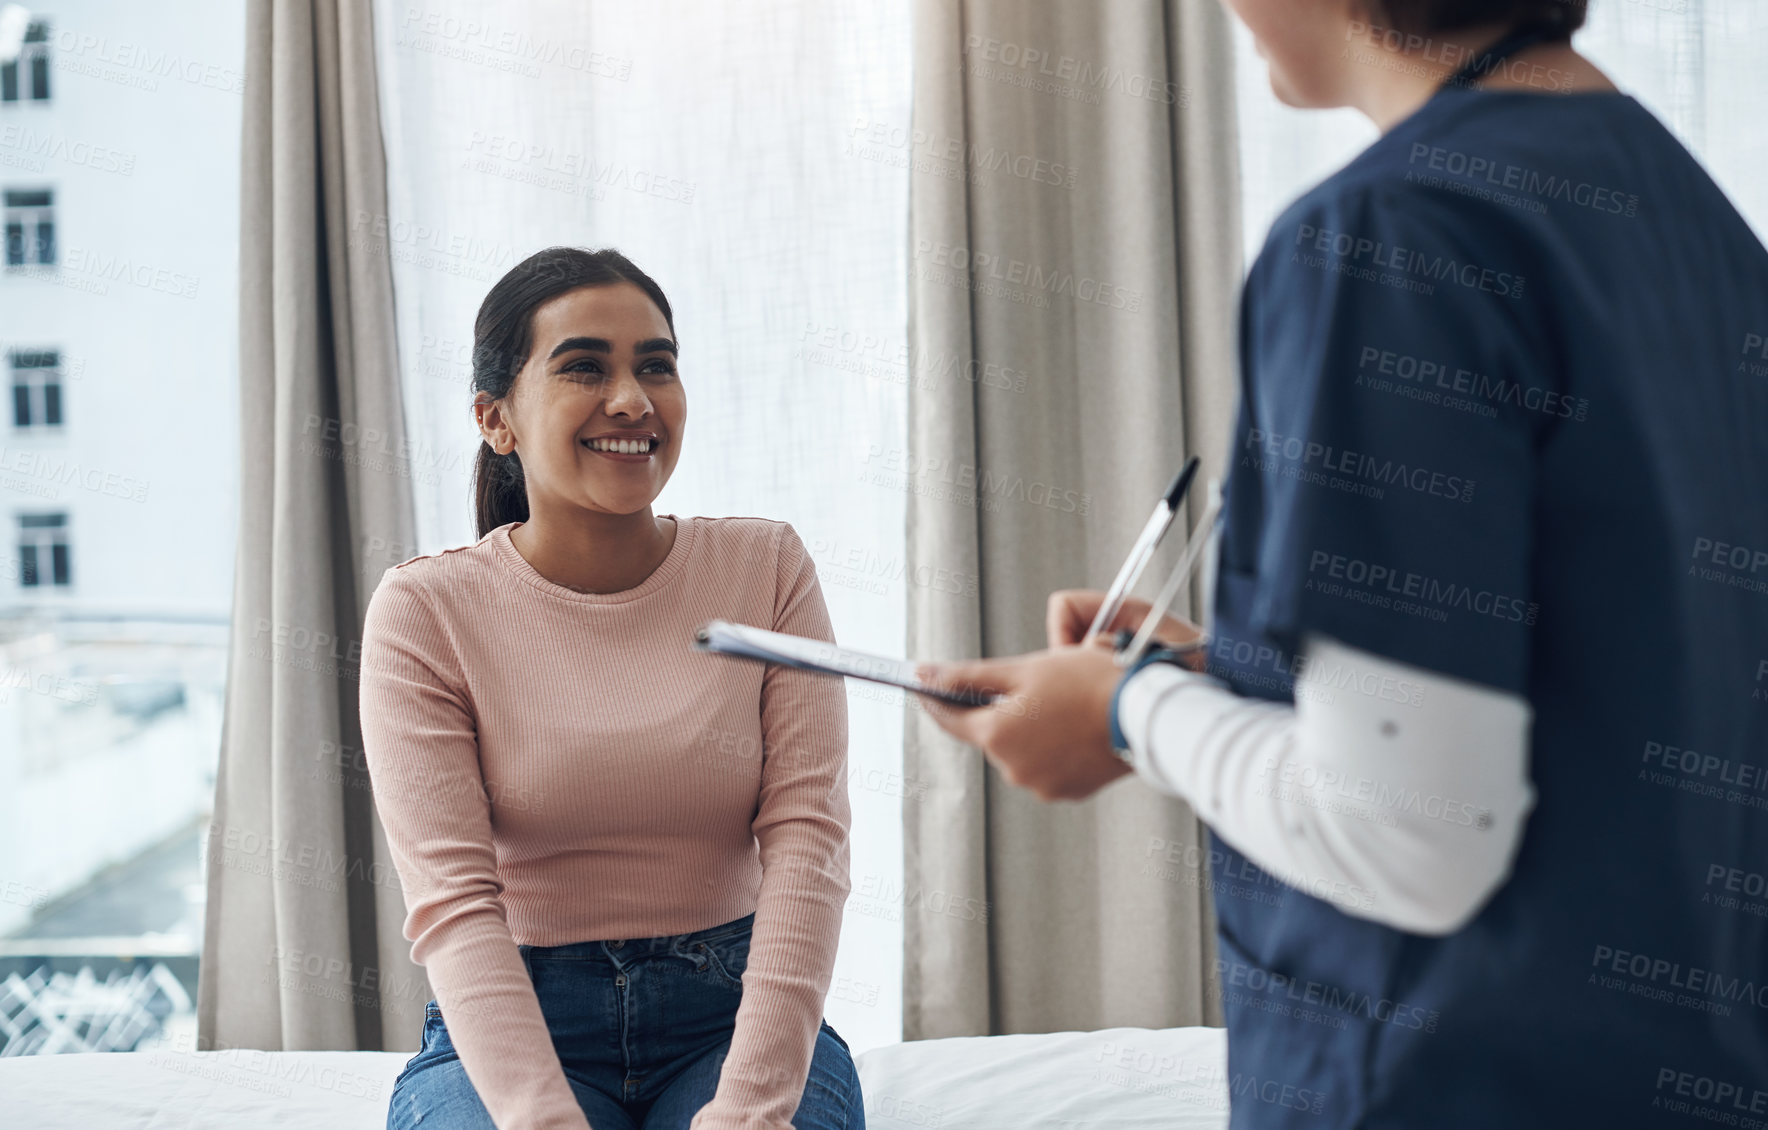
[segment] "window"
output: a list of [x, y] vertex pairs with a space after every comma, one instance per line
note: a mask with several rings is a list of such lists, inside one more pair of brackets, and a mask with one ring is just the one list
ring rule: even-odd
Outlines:
[[62, 380], [59, 351], [16, 351], [11, 352], [13, 422], [16, 429], [59, 427], [62, 423]]
[[[203, 931], [207, 839], [225, 707], [239, 472], [204, 455], [235, 450], [241, 115], [247, 6], [234, 0], [52, 4], [51, 0], [0, 0], [0, 139], [0, 379], [11, 383], [10, 425], [0, 420], [7, 544], [0, 553], [0, 730], [0, 1063], [14, 1056], [197, 1047], [194, 1004]], [[179, 394], [158, 395], [147, 382], [163, 368]], [[25, 1121], [0, 1108], [0, 1128]], [[165, 441], [189, 433], [204, 445]]]
[[[194, 1048], [207, 841], [226, 695], [238, 470], [212, 468], [195, 448], [163, 438], [198, 434], [214, 452], [237, 451], [239, 363], [233, 328], [239, 321], [240, 92], [248, 6], [233, 0], [53, 5], [50, 0], [0, 0], [0, 375], [11, 384], [11, 427], [0, 421], [0, 485], [12, 542], [0, 550], [0, 712], [0, 1061], [43, 1053]], [[152, 394], [143, 373], [169, 367], [179, 395]], [[71, 550], [80, 530], [78, 586]], [[0, 1110], [0, 1127], [27, 1121]]]
[[4, 214], [7, 267], [31, 264], [53, 264], [55, 260], [53, 194], [52, 190], [8, 190], [4, 194]]
[[18, 516], [18, 548], [20, 585], [26, 587], [40, 587], [51, 584], [60, 588], [71, 585], [67, 523], [68, 515], [64, 512], [43, 514], [23, 514]]
[[[33, 21], [26, 29], [18, 58], [14, 61], [0, 64], [0, 102], [12, 102], [24, 100], [45, 101], [49, 99], [49, 54], [48, 27], [43, 21]], [[21, 74], [24, 79], [21, 90]]]

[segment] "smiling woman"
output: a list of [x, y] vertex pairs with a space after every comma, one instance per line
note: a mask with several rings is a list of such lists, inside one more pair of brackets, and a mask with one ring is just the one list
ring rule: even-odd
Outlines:
[[[552, 247], [532, 255], [510, 270], [487, 294], [476, 319], [473, 361], [474, 413], [484, 439], [475, 471], [478, 533], [482, 536], [497, 525], [530, 519], [527, 480], [533, 475], [548, 496], [564, 496], [589, 509], [620, 514], [633, 510], [627, 503], [637, 494], [657, 495], [675, 467], [687, 407], [676, 365], [678, 353], [670, 304], [658, 284], [618, 251]], [[620, 461], [642, 464], [649, 475], [627, 474], [590, 478], [581, 462], [579, 448], [601, 451], [615, 440], [646, 440], [648, 448], [641, 458]]]
[[617, 251], [553, 247], [517, 264], [489, 292], [476, 319], [472, 407], [483, 442], [477, 464], [477, 543], [410, 559], [386, 572], [370, 603], [363, 632], [361, 720], [375, 799], [406, 895], [405, 934], [435, 993], [417, 1053], [394, 1084], [388, 1127], [586, 1126], [708, 1130], [761, 1126], [859, 1130], [865, 1124], [859, 1082], [847, 1044], [822, 1017], [850, 884], [846, 701], [839, 683], [789, 669], [714, 664], [689, 648], [693, 626], [717, 617], [833, 642], [812, 556], [789, 523], [763, 519], [655, 516], [652, 506], [678, 462], [687, 412], [670, 305], [655, 282]]
[[485, 298], [475, 328], [473, 410], [482, 436], [476, 479], [479, 534], [516, 520], [510, 539], [543, 576], [582, 592], [629, 589], [657, 569], [673, 544], [675, 524], [663, 525], [650, 509], [677, 464], [687, 405], [676, 367], [677, 351], [669, 302], [654, 281], [618, 251], [552, 247], [529, 257], [506, 274]]

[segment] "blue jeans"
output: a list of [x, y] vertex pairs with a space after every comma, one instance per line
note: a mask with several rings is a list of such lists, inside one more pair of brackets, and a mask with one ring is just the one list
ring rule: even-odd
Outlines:
[[[713, 1098], [735, 1024], [754, 913], [732, 922], [677, 936], [573, 943], [554, 947], [519, 946], [566, 1077], [593, 1130], [686, 1130], [693, 1115]], [[462, 1067], [436, 1002], [428, 1003], [421, 1048], [396, 1079], [388, 1110], [387, 1130], [494, 1130], [493, 1122]], [[846, 1043], [825, 1020], [818, 1030], [806, 1086], [792, 1121], [796, 1130], [865, 1130], [860, 1081]]]

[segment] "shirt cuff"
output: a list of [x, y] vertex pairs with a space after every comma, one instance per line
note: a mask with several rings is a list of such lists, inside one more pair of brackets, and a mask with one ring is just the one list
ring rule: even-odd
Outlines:
[[1175, 732], [1170, 722], [1162, 725], [1163, 744], [1182, 748], [1166, 748], [1158, 758], [1149, 741], [1153, 714], [1171, 695], [1192, 688], [1206, 689], [1211, 695], [1238, 699], [1223, 681], [1172, 663], [1152, 663], [1130, 672], [1120, 682], [1113, 700], [1112, 721], [1114, 740], [1121, 739], [1132, 754], [1131, 762], [1137, 773], [1159, 791], [1190, 800], [1183, 770], [1192, 767], [1197, 740], [1213, 718], [1214, 711], [1196, 711], [1196, 733]]

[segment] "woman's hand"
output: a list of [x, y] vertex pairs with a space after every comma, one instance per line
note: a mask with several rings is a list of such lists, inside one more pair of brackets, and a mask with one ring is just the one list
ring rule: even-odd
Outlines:
[[[1052, 593], [1048, 599], [1046, 622], [1048, 643], [1051, 648], [1071, 646], [1081, 641], [1104, 601], [1105, 593], [1094, 590], [1061, 590]], [[1109, 648], [1116, 632], [1121, 629], [1137, 630], [1153, 608], [1149, 602], [1136, 597], [1127, 597], [1112, 620], [1093, 642]], [[1189, 643], [1202, 637], [1200, 627], [1182, 618], [1164, 615], [1155, 633], [1156, 642], [1170, 646]], [[1186, 666], [1198, 672], [1204, 669], [1206, 657], [1202, 649], [1183, 656]]]
[[1134, 771], [1110, 749], [1109, 704], [1122, 673], [1108, 648], [1068, 646], [1009, 658], [959, 663], [918, 665], [918, 673], [927, 684], [947, 689], [969, 688], [1006, 695], [992, 705], [965, 709], [928, 696], [920, 697], [928, 713], [943, 730], [981, 749], [1012, 785], [1029, 789], [1043, 800], [1081, 800], [1116, 779]]

